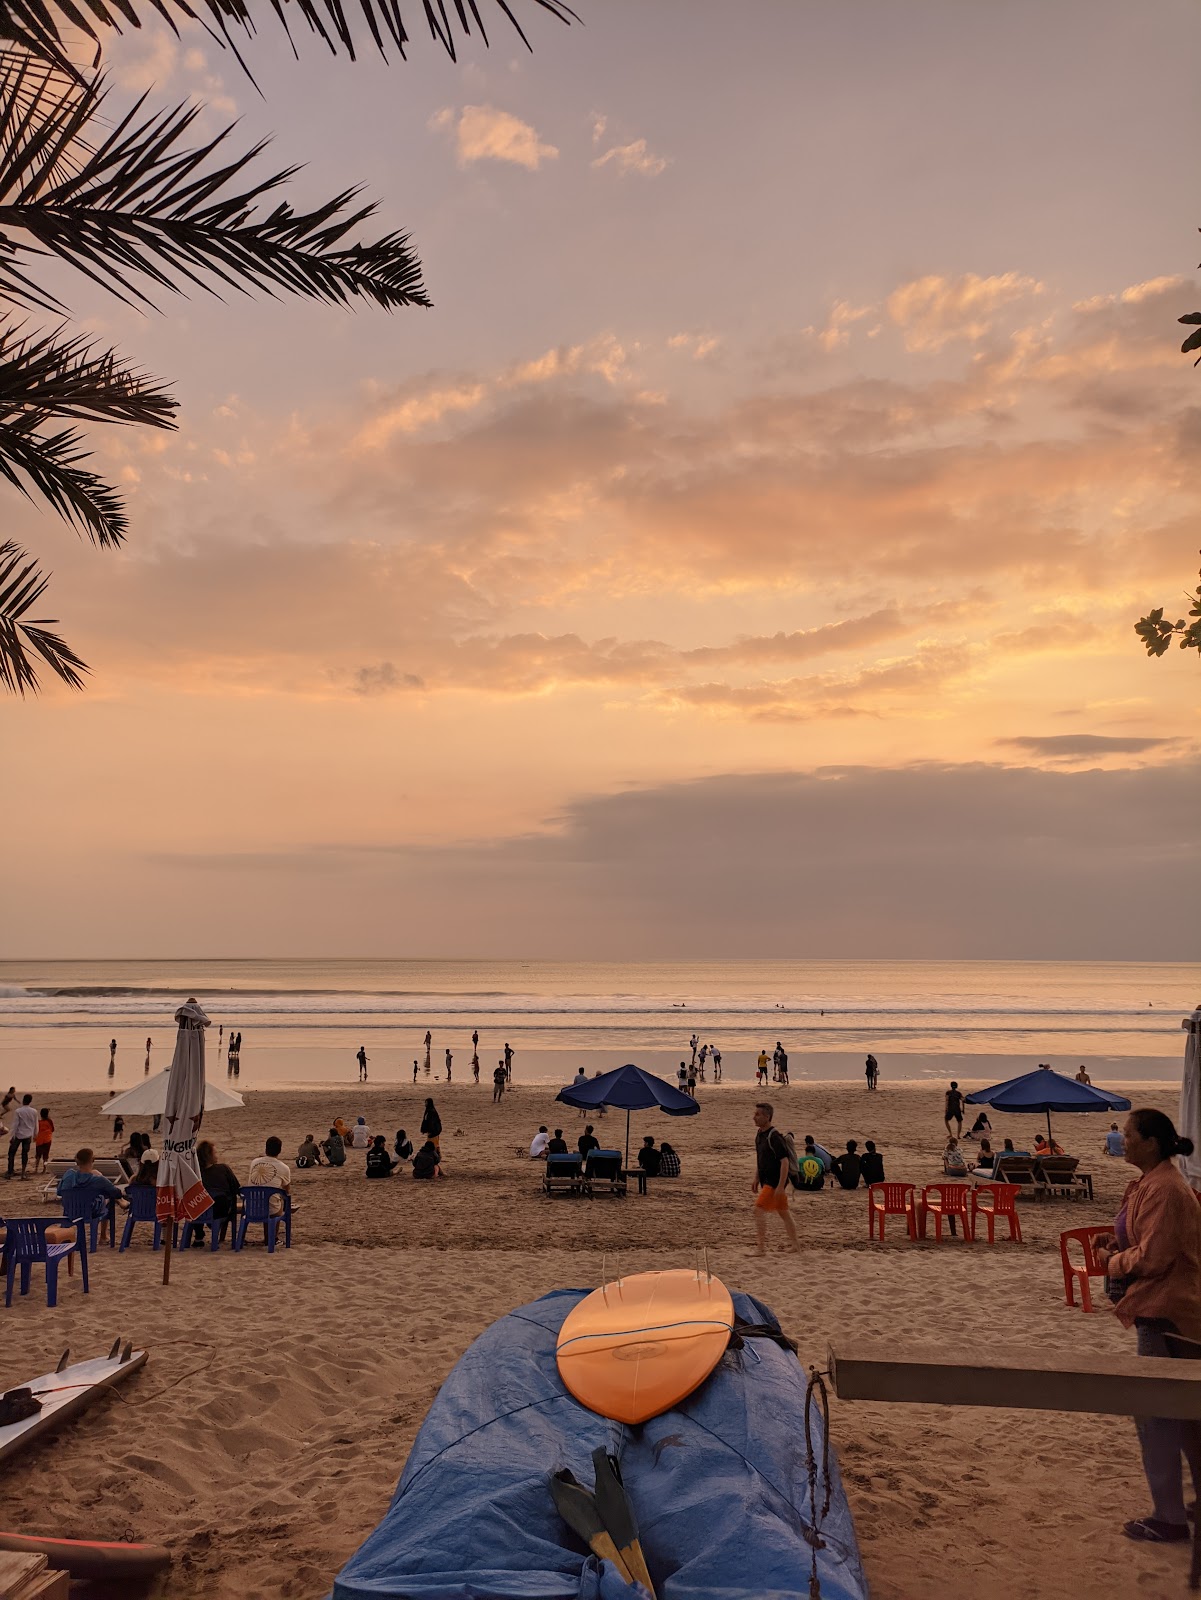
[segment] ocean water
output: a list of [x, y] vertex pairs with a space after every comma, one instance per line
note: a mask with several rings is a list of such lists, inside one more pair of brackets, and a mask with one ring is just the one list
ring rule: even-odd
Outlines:
[[[580, 1064], [590, 1071], [631, 1061], [664, 1072], [685, 1055], [691, 1033], [722, 1051], [725, 1081], [748, 1081], [759, 1049], [784, 1042], [793, 1080], [860, 1076], [869, 1049], [880, 1059], [883, 1081], [951, 1075], [987, 1081], [1044, 1061], [1073, 1072], [1084, 1061], [1095, 1078], [1172, 1079], [1183, 1054], [1180, 1020], [1201, 998], [1201, 969], [1191, 964], [1063, 962], [752, 961], [636, 963], [248, 959], [244, 960], [0, 961], [0, 1081], [49, 1090], [124, 1087], [144, 1076], [147, 1036], [153, 1071], [168, 1064], [174, 1037], [173, 1011], [181, 1000], [194, 994], [210, 1013], [209, 1077], [227, 1075], [217, 1027], [243, 1032], [239, 1087], [262, 1088], [356, 1081], [355, 1051], [366, 1045], [371, 1083], [408, 1082], [415, 1057], [424, 1080], [424, 1031], [433, 1033], [432, 1076], [445, 1080], [444, 1050], [452, 1049], [454, 1081], [470, 1080], [471, 1030], [479, 1029], [482, 1078], [486, 1081], [507, 1040], [515, 1051], [516, 1081], [566, 1081]], [[116, 1070], [109, 1076], [109, 1040], [117, 1039]]]

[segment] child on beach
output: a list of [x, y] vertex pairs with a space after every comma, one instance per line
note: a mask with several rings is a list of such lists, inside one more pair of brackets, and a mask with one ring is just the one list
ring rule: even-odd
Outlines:
[[35, 1138], [35, 1159], [34, 1174], [47, 1169], [54, 1130], [54, 1124], [50, 1116], [50, 1108], [41, 1108]]

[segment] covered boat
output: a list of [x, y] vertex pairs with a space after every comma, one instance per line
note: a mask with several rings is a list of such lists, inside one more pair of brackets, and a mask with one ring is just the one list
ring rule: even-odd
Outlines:
[[[627, 1600], [640, 1593], [595, 1558], [558, 1516], [547, 1485], [551, 1472], [566, 1466], [585, 1484], [593, 1482], [592, 1450], [603, 1447], [618, 1457], [658, 1600], [809, 1600], [813, 1523], [804, 1428], [806, 1377], [794, 1353], [764, 1337], [736, 1340], [707, 1379], [680, 1405], [635, 1427], [612, 1422], [579, 1405], [562, 1384], [556, 1362], [556, 1338], [564, 1318], [588, 1291], [563, 1289], [502, 1317], [470, 1346], [444, 1383], [415, 1441], [388, 1512], [334, 1581], [333, 1600]], [[828, 1513], [821, 1520], [817, 1572], [822, 1600], [866, 1600], [867, 1593], [850, 1512], [831, 1451]], [[751, 1296], [734, 1294], [736, 1324], [779, 1326], [770, 1310]], [[826, 1494], [820, 1417], [812, 1418], [819, 1510]]]

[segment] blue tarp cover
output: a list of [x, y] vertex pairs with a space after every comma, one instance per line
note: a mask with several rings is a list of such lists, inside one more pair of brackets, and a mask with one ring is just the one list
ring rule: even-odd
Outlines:
[[[636, 1427], [611, 1422], [582, 1407], [562, 1386], [555, 1359], [556, 1336], [563, 1321], [587, 1290], [561, 1290], [500, 1318], [468, 1348], [443, 1385], [418, 1434], [387, 1514], [334, 1581], [333, 1600], [632, 1600], [644, 1592], [621, 1581], [607, 1563], [600, 1564], [560, 1519], [546, 1484], [551, 1471], [567, 1466], [586, 1487], [593, 1483], [592, 1450], [602, 1445], [619, 1457], [658, 1600], [808, 1600], [811, 1553], [804, 1531], [811, 1522], [804, 1431], [805, 1374], [795, 1355], [760, 1337], [725, 1355], [706, 1382], [677, 1408]], [[831, 1455], [831, 1508], [822, 1525], [818, 1565], [823, 1600], [865, 1600], [867, 1594], [849, 1508]], [[734, 1294], [735, 1313], [743, 1322], [777, 1324], [771, 1311], [750, 1296]], [[820, 1463], [822, 1427], [815, 1411], [814, 1442]]]

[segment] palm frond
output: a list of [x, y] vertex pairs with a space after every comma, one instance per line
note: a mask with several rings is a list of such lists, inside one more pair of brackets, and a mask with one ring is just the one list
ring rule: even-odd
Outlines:
[[268, 212], [259, 208], [264, 197], [296, 175], [292, 166], [239, 188], [243, 171], [262, 152], [263, 144], [226, 158], [223, 148], [234, 128], [230, 125], [206, 142], [188, 149], [182, 142], [201, 108], [184, 104], [143, 117], [144, 96], [120, 122], [80, 155], [76, 171], [63, 172], [64, 152], [81, 149], [106, 97], [99, 81], [67, 94], [45, 84], [37, 89], [23, 119], [0, 119], [0, 291], [19, 303], [51, 304], [45, 291], [18, 277], [22, 254], [51, 252], [126, 301], [149, 301], [137, 278], [179, 293], [189, 284], [216, 292], [220, 284], [239, 291], [289, 292], [340, 304], [362, 297], [386, 308], [430, 305], [421, 281], [421, 264], [404, 233], [392, 232], [371, 243], [348, 242], [348, 236], [375, 213], [375, 204], [356, 205], [359, 190], [349, 188], [312, 212], [297, 212], [281, 201]]
[[48, 586], [48, 576], [40, 571], [37, 562], [11, 540], [0, 544], [0, 681], [11, 694], [37, 693], [40, 687], [36, 664], [40, 660], [71, 688], [83, 689], [83, 677], [90, 669], [59, 635], [48, 630], [57, 619], [33, 619], [28, 614]]
[[121, 544], [128, 531], [127, 514], [119, 492], [82, 464], [90, 457], [81, 435], [73, 427], [48, 434], [37, 432], [28, 420], [13, 423], [0, 422], [0, 475], [32, 500], [32, 489], [42, 495], [59, 515], [104, 548]]
[[[176, 30], [179, 19], [202, 21], [212, 36], [238, 53], [230, 34], [231, 26], [250, 38], [257, 32], [249, 0], [145, 0], [139, 7], [127, 0], [51, 0], [0, 0], [0, 36], [61, 69], [75, 73], [64, 48], [63, 25], [96, 41], [98, 56], [102, 29], [140, 28], [143, 18], [155, 14]], [[269, 0], [269, 8], [296, 51], [291, 24], [297, 23], [314, 33], [335, 54], [344, 51], [353, 61], [357, 53], [356, 33], [341, 0]], [[476, 0], [440, 0], [422, 0], [422, 13], [431, 36], [455, 60], [459, 41], [477, 33], [486, 47], [490, 41]], [[386, 57], [391, 47], [404, 59], [411, 41], [405, 18], [416, 11], [416, 3], [402, 5], [400, 0], [359, 0], [360, 17], [374, 48]], [[528, 4], [566, 24], [579, 19], [564, 0], [528, 0]], [[490, 0], [528, 49], [529, 41], [508, 0]]]
[[65, 337], [62, 327], [52, 333], [25, 334], [20, 325], [0, 324], [0, 421], [32, 416], [37, 427], [53, 417], [173, 428], [177, 402], [154, 380], [121, 362], [114, 351], [99, 349], [84, 337]]

